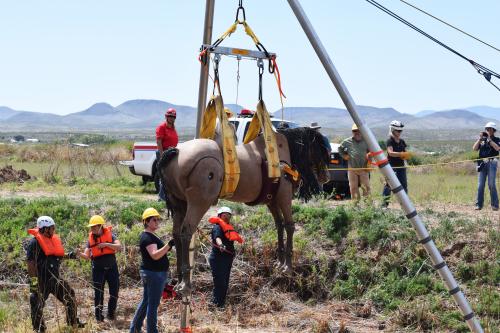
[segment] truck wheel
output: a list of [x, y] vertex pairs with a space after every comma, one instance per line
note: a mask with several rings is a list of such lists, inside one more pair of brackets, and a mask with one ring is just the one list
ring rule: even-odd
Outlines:
[[154, 183], [156, 192], [154, 192], [158, 194], [160, 190], [160, 176], [158, 172], [157, 171], [154, 175]]

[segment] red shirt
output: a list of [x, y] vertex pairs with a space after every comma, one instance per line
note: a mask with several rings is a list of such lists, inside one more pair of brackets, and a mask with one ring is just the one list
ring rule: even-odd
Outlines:
[[165, 150], [171, 147], [176, 147], [178, 143], [178, 135], [175, 129], [176, 128], [168, 127], [165, 121], [156, 128], [156, 136], [157, 140], [160, 139], [162, 140], [162, 146], [163, 150]]

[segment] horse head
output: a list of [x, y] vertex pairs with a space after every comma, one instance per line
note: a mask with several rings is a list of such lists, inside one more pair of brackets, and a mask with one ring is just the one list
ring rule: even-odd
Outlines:
[[290, 152], [292, 166], [298, 170], [301, 176], [302, 184], [299, 189], [298, 197], [308, 201], [313, 195], [321, 192], [321, 185], [329, 180], [328, 170], [329, 152], [325, 144], [322, 134], [315, 130], [308, 127], [300, 127], [302, 128], [284, 129], [278, 129], [278, 132], [284, 135], [287, 139]]

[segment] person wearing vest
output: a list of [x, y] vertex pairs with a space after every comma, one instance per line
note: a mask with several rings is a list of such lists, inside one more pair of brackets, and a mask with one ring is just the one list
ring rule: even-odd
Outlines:
[[212, 246], [212, 250], [209, 258], [209, 262], [211, 269], [214, 283], [212, 301], [214, 305], [220, 308], [224, 307], [229, 284], [230, 273], [235, 253], [234, 241], [243, 243], [242, 237], [238, 234], [230, 223], [232, 212], [230, 208], [226, 207], [221, 207], [217, 212], [217, 217], [210, 217], [209, 222], [214, 225], [211, 232]]
[[75, 259], [77, 254], [71, 252], [66, 255], [61, 240], [55, 232], [55, 222], [50, 216], [40, 216], [37, 220], [37, 227], [28, 230], [28, 233], [34, 237], [30, 240], [26, 248], [28, 272], [30, 279], [30, 297], [31, 319], [34, 331], [39, 332], [46, 332], [46, 327], [43, 317], [43, 308], [48, 297], [51, 293], [61, 302], [65, 305], [66, 311], [66, 320], [68, 325], [74, 328], [82, 328], [86, 326], [77, 319], [77, 308], [74, 291], [68, 283], [60, 277], [59, 270], [62, 258]]
[[99, 215], [95, 215], [90, 218], [88, 225], [90, 229], [87, 245], [83, 253], [79, 253], [80, 257], [92, 261], [92, 277], [94, 293], [95, 316], [98, 323], [104, 320], [103, 312], [104, 294], [104, 288], [107, 281], [109, 291], [109, 296], [107, 312], [107, 318], [113, 321], [116, 317], [116, 312], [119, 288], [119, 273], [115, 253], [121, 250], [121, 243], [112, 232], [112, 226], [105, 227], [105, 219]]
[[475, 210], [480, 210], [483, 208], [484, 200], [484, 192], [486, 180], [488, 181], [488, 187], [490, 192], [491, 206], [492, 210], [497, 211], [499, 208], [499, 200], [496, 185], [496, 176], [498, 164], [498, 158], [500, 147], [500, 138], [495, 136], [496, 128], [496, 124], [493, 122], [488, 122], [485, 126], [485, 131], [480, 133], [479, 137], [473, 146], [473, 151], [479, 151], [479, 157], [477, 169], [478, 173], [478, 187], [475, 208]]
[[[177, 146], [178, 142], [178, 135], [175, 128], [176, 112], [175, 108], [169, 108], [165, 113], [165, 122], [163, 122], [156, 128], [157, 154], [157, 161], [159, 161], [164, 151], [170, 148]], [[160, 179], [159, 201], [165, 201], [165, 192]]]
[[141, 233], [140, 237], [139, 246], [142, 260], [140, 270], [140, 274], [143, 284], [143, 296], [141, 301], [137, 308], [130, 326], [130, 333], [140, 333], [145, 318], [147, 317], [147, 333], [158, 333], [157, 321], [158, 309], [167, 278], [167, 273], [169, 269], [169, 261], [167, 254], [176, 245], [173, 239], [166, 244], [154, 233], [159, 227], [160, 219], [160, 215], [156, 209], [152, 208], [147, 208], [142, 215], [142, 219], [145, 230]]
[[[405, 160], [409, 159], [411, 156], [410, 152], [406, 152], [407, 144], [401, 137], [404, 126], [402, 122], [394, 120], [390, 124], [389, 139], [386, 141], [388, 160], [404, 190], [408, 193], [407, 178], [405, 164]], [[391, 189], [387, 182], [386, 182], [384, 186], [382, 195], [383, 199], [382, 207], [387, 208], [389, 204], [389, 200], [391, 193]]]

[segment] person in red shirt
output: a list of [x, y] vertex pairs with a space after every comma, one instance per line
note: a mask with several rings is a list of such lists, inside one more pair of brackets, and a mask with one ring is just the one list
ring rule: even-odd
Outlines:
[[175, 108], [169, 108], [165, 114], [166, 121], [161, 123], [156, 129], [156, 137], [159, 154], [161, 156], [165, 150], [171, 147], [176, 147], [178, 143], [178, 135], [175, 128], [176, 112]]
[[[172, 147], [176, 147], [178, 143], [178, 135], [175, 128], [176, 112], [175, 108], [169, 108], [165, 113], [166, 121], [161, 123], [156, 129], [156, 137], [158, 150], [157, 153], [157, 161], [159, 161], [164, 151]], [[160, 179], [159, 201], [165, 201], [166, 199], [165, 192], [162, 184]]]

